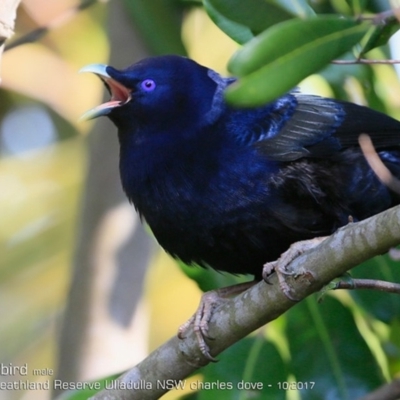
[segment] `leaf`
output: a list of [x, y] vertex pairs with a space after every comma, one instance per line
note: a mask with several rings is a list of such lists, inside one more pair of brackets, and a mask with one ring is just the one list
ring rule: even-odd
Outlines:
[[386, 20], [384, 24], [382, 25], [375, 26], [367, 41], [358, 55], [361, 57], [366, 53], [375, 48], [385, 45], [393, 34], [400, 28], [398, 19], [395, 17]]
[[229, 63], [229, 69], [234, 74], [242, 77], [240, 80], [229, 86], [226, 92], [226, 100], [236, 106], [248, 107], [258, 106], [273, 100], [294, 87], [299, 81], [321, 69], [333, 59], [347, 51], [359, 41], [369, 29], [369, 25], [358, 23], [350, 19], [339, 19], [334, 16], [315, 17], [303, 20], [295, 19], [274, 26], [252, 40], [234, 55]]
[[298, 382], [316, 382], [312, 390], [306, 389], [301, 391], [302, 398], [309, 400], [330, 399], [351, 400], [361, 397], [383, 383], [383, 379], [376, 361], [356, 326], [351, 312], [333, 297], [327, 296], [321, 304], [317, 304], [314, 296], [308, 298], [287, 313], [287, 324], [286, 329], [291, 355], [291, 368]]
[[188, 265], [180, 261], [177, 261], [178, 265], [183, 272], [190, 278], [196, 282], [200, 289], [204, 292], [217, 289], [219, 288], [237, 284], [243, 282], [252, 280], [252, 277], [248, 275], [243, 275], [237, 276], [220, 272], [210, 268], [204, 268], [194, 265]]
[[186, 55], [186, 51], [182, 42], [181, 35], [181, 6], [172, 0], [137, 0], [133, 1], [129, 0], [123, 0], [135, 25], [140, 31], [144, 39], [154, 54], [173, 54]]
[[339, 18], [335, 16], [328, 15], [303, 19], [294, 19], [278, 24], [259, 35], [242, 48], [235, 53], [229, 62], [229, 70], [234, 74], [238, 76], [245, 76], [282, 57], [314, 49], [317, 46], [323, 47], [333, 41], [341, 40], [341, 36], [342, 31], [350, 30], [362, 26], [352, 19]]
[[251, 31], [248, 27], [237, 22], [231, 20], [222, 14], [217, 11], [212, 5], [212, 1], [208, 0], [203, 0], [204, 6], [208, 14], [214, 23], [224, 32], [230, 37], [238, 43], [243, 44], [247, 42], [254, 37], [253, 33]]
[[384, 347], [388, 356], [389, 365], [391, 376], [396, 376], [400, 370], [400, 319], [397, 315], [392, 321], [390, 325], [390, 337], [388, 341], [384, 345]]
[[[291, 18], [294, 16], [304, 17], [316, 14], [308, 4], [306, 0], [277, 0], [276, 5], [283, 10], [286, 10], [289, 15], [283, 19], [278, 18], [270, 22], [263, 16], [259, 22], [255, 23], [254, 19], [260, 12], [264, 12], [271, 17], [271, 7], [275, 7], [275, 4], [269, 5], [264, 1], [256, 1], [261, 8], [259, 12], [253, 8], [253, 14], [251, 18], [248, 17], [235, 11], [229, 6], [225, 8], [218, 4], [225, 13], [220, 12], [213, 4], [216, 0], [203, 0], [203, 5], [213, 22], [225, 33], [238, 43], [242, 44], [246, 43], [254, 37], [251, 26], [256, 33], [284, 20]], [[240, 2], [238, 7], [243, 7], [245, 4]], [[248, 5], [246, 4], [246, 9], [248, 9]]]
[[307, 0], [276, 0], [276, 3], [280, 5], [281, 7], [285, 9], [290, 13], [298, 17], [304, 18], [308, 16], [312, 16], [316, 15], [315, 11], [309, 5]]
[[[261, 399], [266, 399], [283, 400], [287, 397], [285, 391], [279, 388], [277, 382], [287, 381], [288, 373], [287, 367], [275, 345], [268, 341], [267, 342], [262, 335], [247, 337], [226, 350], [218, 363], [214, 363], [209, 365], [202, 370], [204, 378], [203, 383], [214, 384], [214, 388], [206, 389], [200, 392], [198, 399], [202, 400]], [[230, 385], [225, 389], [220, 389], [223, 384]]]
[[264, 0], [207, 0], [206, 3], [222, 16], [229, 20], [237, 23], [243, 26], [247, 26], [253, 33], [257, 34], [263, 31], [267, 28], [273, 25], [291, 18], [295, 15], [287, 11], [281, 6], [271, 0], [268, 1]]

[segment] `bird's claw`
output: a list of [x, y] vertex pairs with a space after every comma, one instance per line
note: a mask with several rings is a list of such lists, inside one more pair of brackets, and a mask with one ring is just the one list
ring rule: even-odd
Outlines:
[[213, 314], [214, 310], [229, 298], [233, 296], [241, 293], [253, 286], [258, 281], [249, 281], [211, 291], [204, 293], [201, 299], [200, 304], [194, 315], [190, 319], [180, 326], [178, 330], [178, 338], [183, 339], [185, 338], [185, 334], [189, 327], [193, 324], [193, 329], [196, 336], [197, 342], [202, 353], [209, 361], [215, 362], [219, 361], [210, 355], [210, 349], [205, 340], [205, 339], [213, 340], [216, 339], [210, 336], [208, 331], [209, 327], [209, 323]]
[[222, 299], [217, 290], [215, 291], [211, 291], [204, 293], [201, 299], [200, 304], [194, 315], [187, 321], [178, 328], [178, 338], [183, 339], [185, 338], [185, 333], [192, 324], [201, 353], [209, 360], [216, 363], [218, 360], [210, 355], [210, 349], [205, 340], [206, 339], [211, 340], [215, 339], [208, 334], [208, 326], [216, 306], [220, 304]]
[[270, 276], [274, 271], [276, 273], [280, 287], [285, 296], [296, 303], [298, 300], [292, 293], [292, 289], [287, 280], [287, 277], [291, 277], [296, 278], [300, 276], [304, 276], [311, 280], [313, 279], [312, 273], [304, 268], [301, 268], [295, 271], [289, 271], [287, 268], [292, 261], [306, 251], [315, 247], [327, 238], [325, 236], [298, 242], [292, 244], [287, 251], [283, 253], [279, 259], [275, 261], [266, 263], [264, 266], [262, 275], [265, 282], [271, 285]]
[[270, 277], [277, 267], [278, 261], [271, 261], [273, 262], [268, 262], [264, 265], [262, 275], [263, 279], [266, 283], [271, 285], [272, 283], [270, 279]]

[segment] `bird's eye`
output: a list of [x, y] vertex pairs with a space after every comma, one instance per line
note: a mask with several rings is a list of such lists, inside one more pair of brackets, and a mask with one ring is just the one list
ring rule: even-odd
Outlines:
[[143, 81], [142, 80], [141, 85], [142, 89], [149, 92], [154, 90], [156, 88], [156, 84], [153, 80], [149, 79], [147, 79]]

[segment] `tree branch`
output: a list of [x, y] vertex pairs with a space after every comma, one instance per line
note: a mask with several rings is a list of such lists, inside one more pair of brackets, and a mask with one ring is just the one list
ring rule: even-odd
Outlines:
[[[291, 282], [296, 298], [302, 299], [319, 290], [333, 279], [371, 257], [385, 253], [390, 248], [400, 243], [400, 205], [359, 223], [351, 223], [340, 229], [318, 246], [295, 259], [289, 266], [295, 271], [300, 271], [306, 266], [307, 272]], [[169, 389], [161, 387], [167, 379], [181, 380], [209, 362], [200, 352], [192, 329], [184, 340], [174, 337], [153, 352], [143, 361], [115, 381], [113, 387], [99, 392], [90, 400], [144, 400], [157, 399]], [[210, 334], [215, 340], [207, 341], [211, 349], [211, 354], [215, 356], [256, 329], [275, 319], [289, 309], [295, 304], [282, 293], [277, 282], [276, 276], [271, 276], [272, 285], [261, 282], [242, 294], [228, 301], [216, 310], [210, 322]]]
[[68, 9], [64, 12], [56, 17], [48, 23], [48, 25], [37, 28], [9, 44], [6, 47], [4, 51], [7, 51], [19, 46], [30, 43], [33, 43], [39, 40], [50, 31], [59, 27], [70, 21], [73, 18], [81, 11], [86, 9], [94, 4], [98, 2], [105, 2], [108, 0], [85, 0], [77, 5]]
[[392, 293], [400, 294], [400, 284], [385, 281], [369, 279], [349, 279], [348, 281], [342, 280], [336, 283], [333, 288], [334, 290], [341, 289], [346, 289], [350, 290], [357, 289], [369, 289], [387, 292]]

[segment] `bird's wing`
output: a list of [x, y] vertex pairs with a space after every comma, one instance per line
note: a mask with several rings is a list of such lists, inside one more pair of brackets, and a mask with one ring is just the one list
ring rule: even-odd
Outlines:
[[370, 136], [376, 148], [386, 148], [394, 146], [400, 146], [400, 122], [386, 115], [368, 108], [345, 102], [309, 95], [296, 94], [292, 94], [296, 100], [296, 104], [290, 116], [276, 132], [261, 138], [252, 144], [271, 159], [279, 161], [292, 161], [304, 157], [322, 158], [330, 156], [336, 152], [348, 147], [358, 146], [358, 138], [361, 133], [366, 133]]

